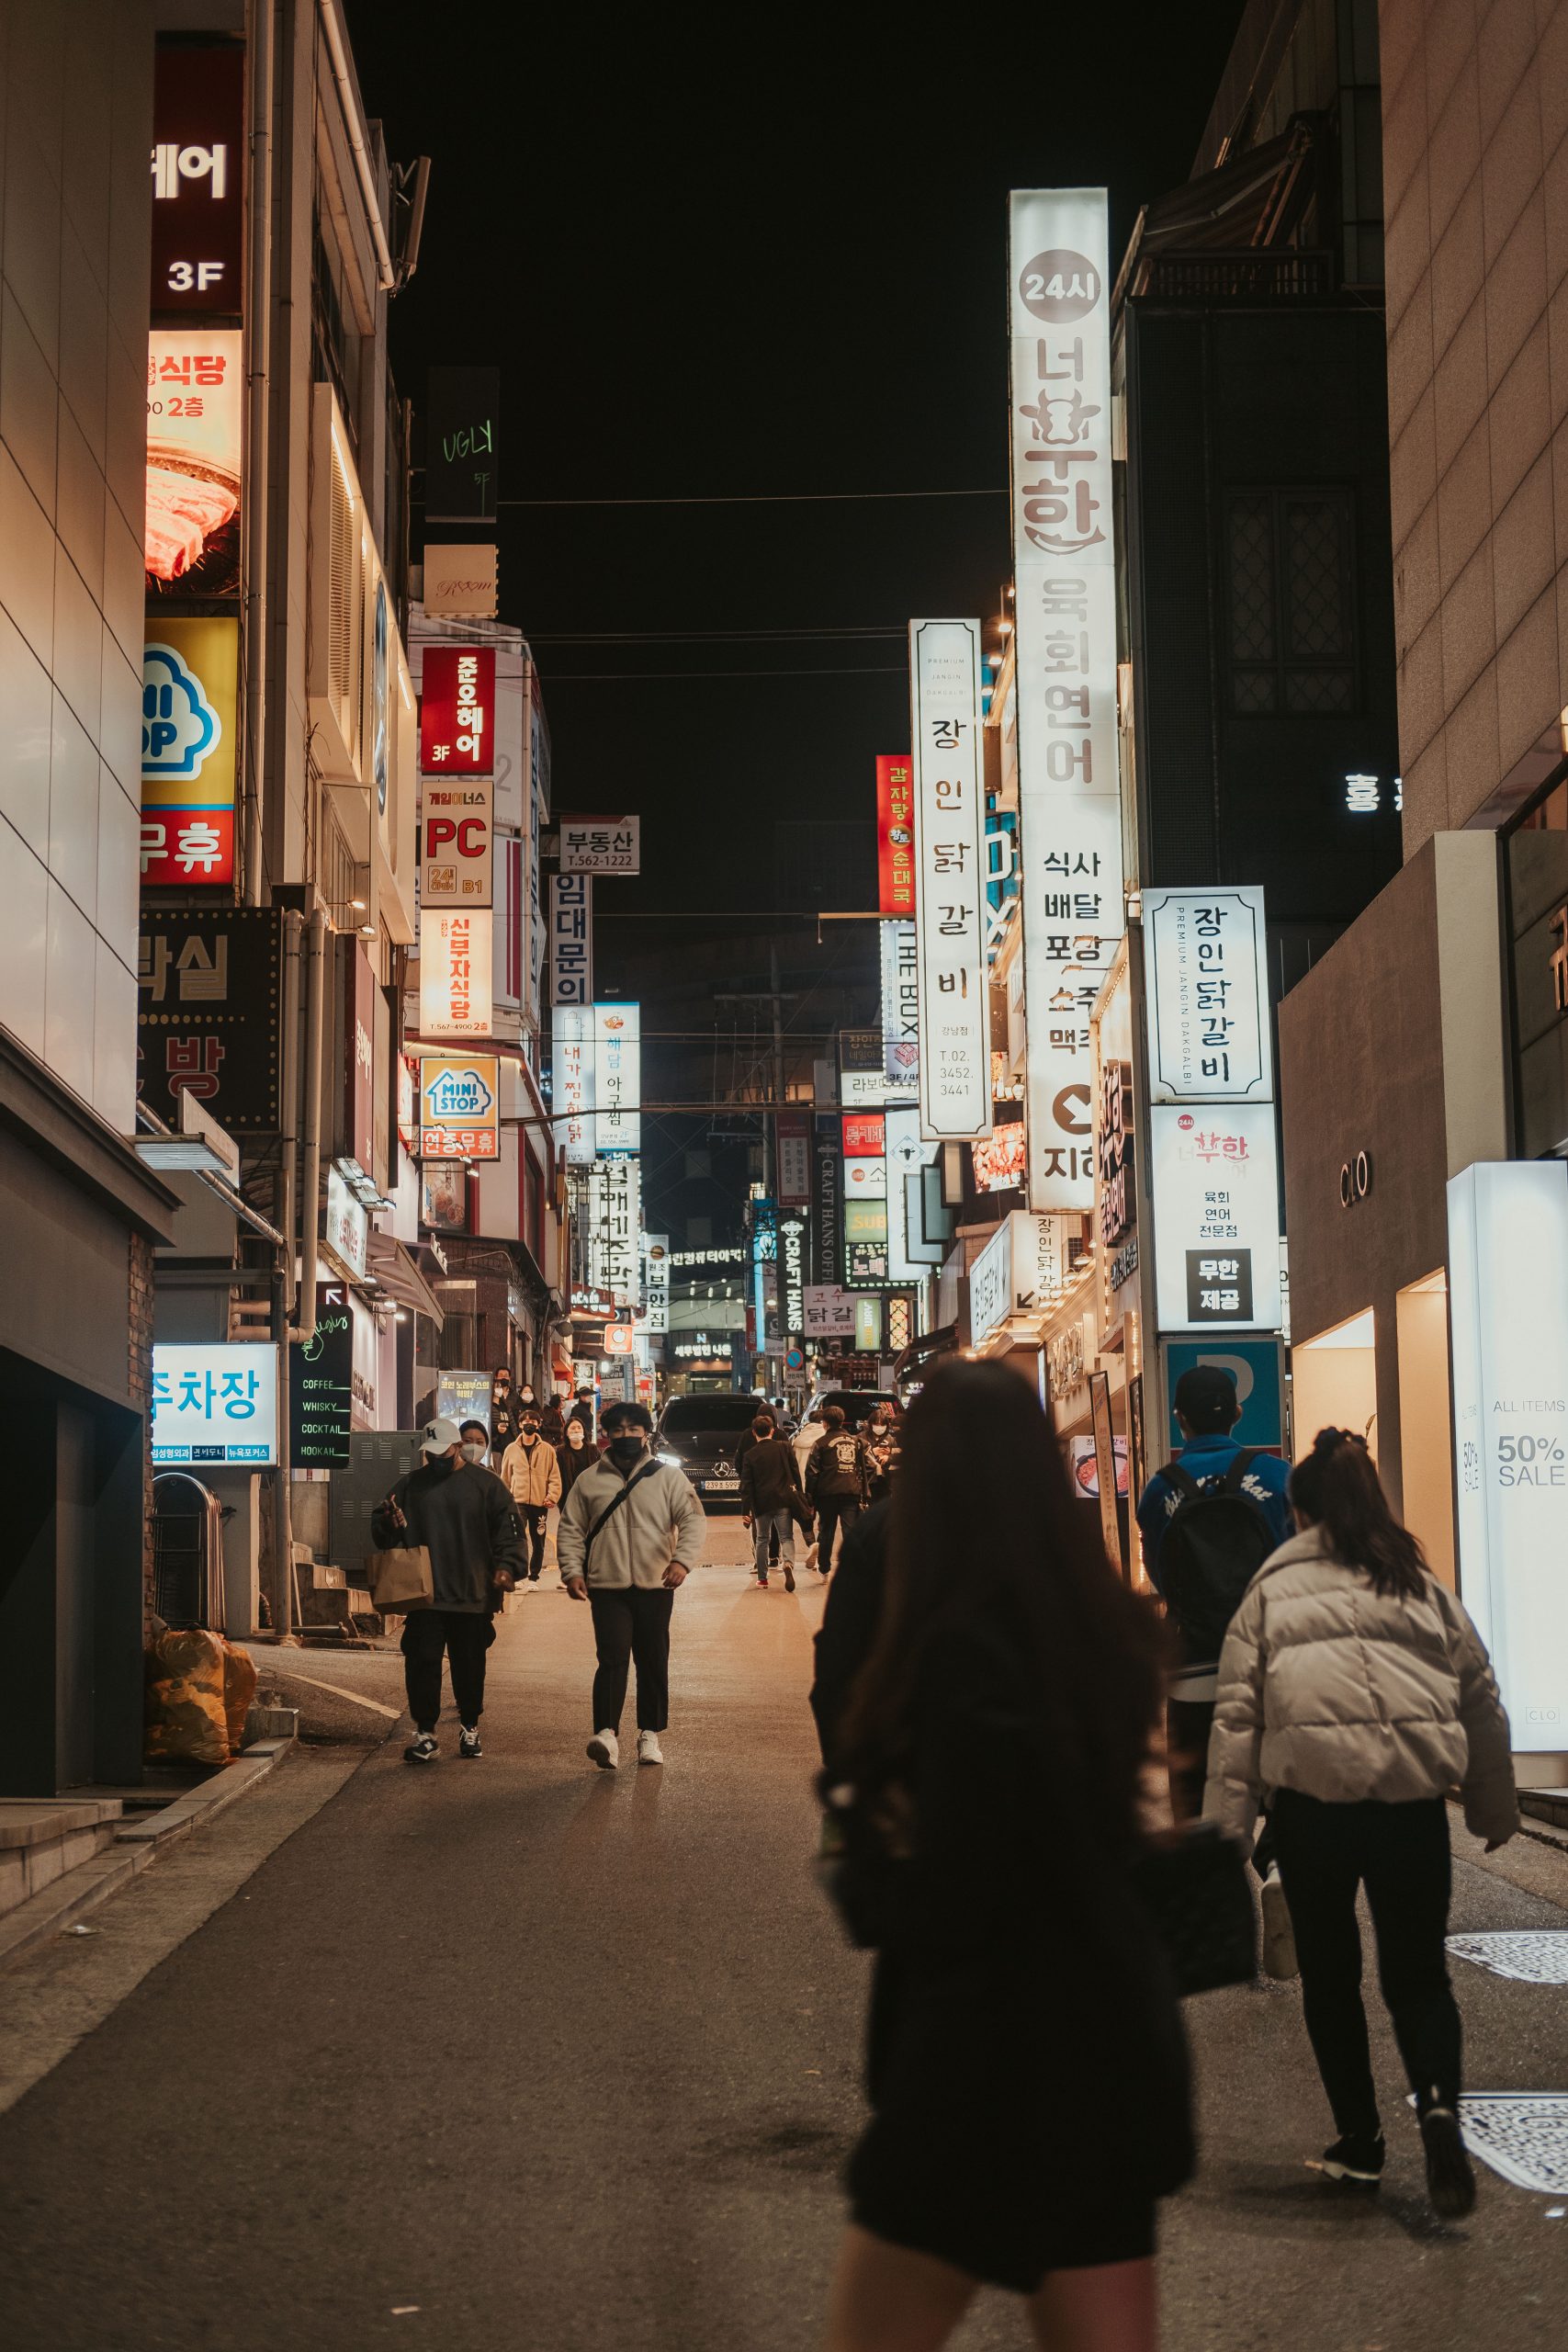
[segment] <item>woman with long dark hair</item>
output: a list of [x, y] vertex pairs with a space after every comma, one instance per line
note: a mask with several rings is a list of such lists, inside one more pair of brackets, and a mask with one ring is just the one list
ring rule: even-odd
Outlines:
[[1186, 2055], [1174, 1993], [1131, 1885], [1141, 1781], [1163, 1701], [1162, 1641], [1153, 1615], [1108, 1565], [1096, 1520], [1074, 1500], [1057, 1443], [1030, 1385], [1002, 1365], [960, 1364], [940, 1372], [909, 1408], [890, 1506], [886, 1591], [874, 1645], [827, 1742], [830, 1774], [894, 1859], [869, 2029], [868, 2075], [874, 2115], [849, 2166], [852, 2212], [832, 2289], [827, 2352], [936, 2352], [983, 2282], [1025, 2296], [1037, 2342], [1079, 2352], [1151, 2352], [1156, 2335], [1155, 2202], [1188, 2177], [1192, 2152]]
[[1451, 1881], [1447, 1792], [1461, 1788], [1466, 1823], [1495, 1851], [1518, 1826], [1508, 1726], [1484, 1647], [1461, 1605], [1427, 1569], [1418, 1542], [1393, 1515], [1363, 1440], [1348, 1430], [1325, 1429], [1292, 1473], [1289, 1493], [1300, 1532], [1265, 1563], [1232, 1620], [1222, 1655], [1204, 1813], [1248, 1838], [1266, 1789], [1278, 1864], [1295, 1933], [1304, 2018], [1339, 2136], [1320, 2161], [1325, 2176], [1357, 2188], [1377, 2188], [1385, 2152], [1359, 1987], [1362, 1958], [1356, 1894], [1363, 1883], [1377, 1941], [1382, 1988], [1416, 2106], [1433, 2206], [1448, 2218], [1470, 2211], [1476, 2193], [1458, 2120], [1462, 2035], [1444, 1954]]

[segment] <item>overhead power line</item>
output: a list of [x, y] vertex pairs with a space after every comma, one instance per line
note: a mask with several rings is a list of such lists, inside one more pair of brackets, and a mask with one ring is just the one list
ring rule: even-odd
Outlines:
[[852, 675], [908, 676], [907, 664], [862, 667], [712, 671], [701, 672], [549, 673], [540, 671], [540, 682], [547, 689], [566, 683], [660, 682], [666, 681], [750, 680], [771, 678], [838, 677]]
[[604, 507], [781, 503], [850, 503], [1008, 497], [1007, 488], [993, 488], [787, 493], [704, 494], [689, 496], [626, 496], [612, 494], [590, 497], [501, 499], [498, 503], [502, 507], [535, 508], [597, 506]]

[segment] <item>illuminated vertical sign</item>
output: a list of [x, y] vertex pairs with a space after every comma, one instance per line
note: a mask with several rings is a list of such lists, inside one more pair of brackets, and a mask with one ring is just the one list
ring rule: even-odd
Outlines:
[[881, 993], [885, 1101], [913, 1100], [918, 1096], [919, 1060], [919, 945], [918, 926], [911, 918], [880, 923]]
[[420, 1035], [425, 1039], [491, 1036], [493, 1025], [491, 956], [492, 919], [490, 913], [428, 910], [422, 915], [420, 933]]
[[548, 929], [549, 1002], [556, 1007], [590, 1006], [592, 1001], [592, 876], [583, 873], [554, 875], [549, 881], [549, 925]]
[[154, 52], [152, 152], [152, 307], [154, 311], [237, 316], [243, 309], [245, 184], [244, 47], [234, 40], [192, 42], [187, 36], [158, 39]]
[[1085, 1211], [1093, 1205], [1089, 1016], [1124, 925], [1118, 732], [1107, 208], [1103, 188], [1015, 191], [1010, 198], [1011, 481], [1020, 797], [1019, 841], [1028, 1054], [1029, 1201], [1034, 1210]]
[[596, 1156], [640, 1152], [640, 1005], [636, 1002], [598, 1003], [593, 1009], [595, 1135]]
[[593, 1011], [592, 1007], [561, 1005], [555, 1012], [552, 1025], [552, 1094], [555, 1112], [567, 1114], [556, 1120], [556, 1132], [568, 1166], [589, 1167], [595, 1157], [593, 1130], [594, 1077]]
[[878, 755], [876, 761], [879, 908], [884, 916], [911, 916], [915, 910], [917, 891], [914, 839], [912, 759], [907, 755]]
[[494, 648], [429, 644], [423, 649], [420, 711], [420, 767], [423, 774], [491, 775], [495, 768], [496, 660]]
[[985, 943], [985, 810], [980, 734], [981, 630], [976, 620], [927, 620], [910, 623], [915, 839], [919, 932], [919, 1097], [923, 1135], [930, 1140], [968, 1139], [989, 1132], [991, 1124], [987, 980]]

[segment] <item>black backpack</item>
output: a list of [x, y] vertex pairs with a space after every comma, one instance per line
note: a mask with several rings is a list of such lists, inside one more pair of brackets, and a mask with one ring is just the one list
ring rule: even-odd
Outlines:
[[1255, 1574], [1277, 1546], [1267, 1518], [1255, 1499], [1242, 1492], [1242, 1483], [1258, 1450], [1241, 1450], [1224, 1476], [1197, 1481], [1177, 1460], [1165, 1464], [1162, 1474], [1181, 1498], [1166, 1527], [1159, 1551], [1160, 1579], [1168, 1607], [1180, 1634], [1186, 1664], [1217, 1663], [1228, 1624]]

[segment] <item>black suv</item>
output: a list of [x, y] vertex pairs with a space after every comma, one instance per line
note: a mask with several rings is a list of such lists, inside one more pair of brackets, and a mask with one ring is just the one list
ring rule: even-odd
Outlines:
[[766, 1408], [767, 1398], [760, 1394], [722, 1393], [672, 1397], [663, 1408], [652, 1446], [655, 1453], [682, 1469], [705, 1505], [728, 1502], [739, 1508], [740, 1487], [735, 1450], [759, 1411]]

